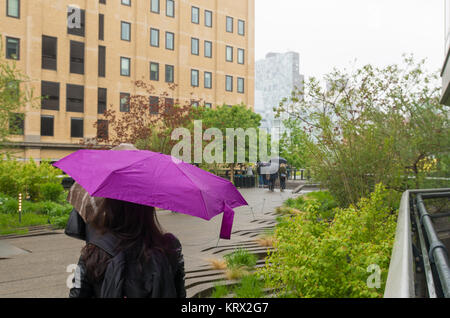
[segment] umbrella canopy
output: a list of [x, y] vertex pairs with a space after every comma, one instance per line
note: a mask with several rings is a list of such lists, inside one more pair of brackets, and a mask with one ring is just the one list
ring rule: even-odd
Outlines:
[[287, 160], [285, 158], [281, 157], [275, 157], [277, 158], [273, 158], [269, 161], [272, 163], [285, 164], [287, 164]]
[[[105, 199], [100, 197], [91, 197], [84, 188], [75, 182], [69, 191], [67, 200], [80, 215], [86, 223], [89, 223], [97, 213], [99, 208], [102, 204]], [[113, 150], [138, 150], [135, 146], [131, 144], [126, 144], [124, 143], [111, 149]]]
[[224, 211], [220, 237], [226, 239], [230, 238], [234, 214], [233, 208], [248, 204], [231, 182], [168, 155], [146, 151], [80, 150], [54, 163], [55, 167], [59, 168], [69, 175], [93, 197], [109, 198], [156, 207], [194, 216], [209, 220]]

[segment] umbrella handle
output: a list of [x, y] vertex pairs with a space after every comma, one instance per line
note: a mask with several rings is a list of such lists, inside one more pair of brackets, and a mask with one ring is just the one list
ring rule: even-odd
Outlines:
[[220, 236], [220, 238], [229, 240], [231, 236], [232, 227], [234, 218], [234, 211], [227, 205], [225, 205], [222, 222]]

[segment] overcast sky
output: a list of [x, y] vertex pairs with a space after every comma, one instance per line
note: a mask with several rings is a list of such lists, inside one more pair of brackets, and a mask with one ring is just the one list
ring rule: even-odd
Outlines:
[[333, 67], [343, 68], [349, 66], [353, 60], [357, 58], [357, 65], [371, 63], [379, 66], [400, 62], [402, 53], [413, 53], [418, 58], [427, 58], [428, 62], [427, 68], [434, 71], [440, 69], [444, 60], [444, 0], [277, 0], [256, 0], [256, 60], [264, 58], [265, 54], [272, 51], [276, 52], [297, 51], [300, 55], [300, 72], [306, 76], [321, 76], [331, 71]]

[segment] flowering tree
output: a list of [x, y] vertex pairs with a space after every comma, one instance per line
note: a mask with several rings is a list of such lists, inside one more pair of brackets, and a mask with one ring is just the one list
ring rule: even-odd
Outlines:
[[115, 146], [123, 143], [128, 143], [135, 144], [138, 148], [168, 154], [170, 154], [172, 148], [176, 141], [171, 140], [171, 135], [173, 130], [180, 127], [187, 127], [191, 124], [193, 116], [192, 105], [188, 102], [181, 106], [178, 99], [173, 98], [177, 85], [175, 84], [168, 84], [168, 92], [157, 94], [153, 85], [140, 80], [134, 82], [135, 87], [144, 93], [127, 96], [121, 96], [121, 109], [118, 111], [110, 106], [104, 113], [101, 120], [97, 121], [94, 126], [98, 129], [98, 137], [88, 142], [107, 144], [111, 146]]

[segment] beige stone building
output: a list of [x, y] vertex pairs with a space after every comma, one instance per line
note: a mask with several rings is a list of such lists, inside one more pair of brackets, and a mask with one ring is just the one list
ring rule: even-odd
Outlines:
[[22, 132], [12, 137], [18, 147], [17, 157], [56, 160], [80, 148], [80, 140], [96, 137], [97, 133], [94, 123], [101, 118], [105, 107], [112, 107], [118, 111], [126, 111], [126, 97], [138, 93], [132, 82], [141, 79], [151, 83], [158, 92], [167, 91], [168, 83], [174, 83], [178, 85], [173, 97], [182, 103], [191, 101], [194, 106], [201, 100], [201, 106], [212, 107], [224, 104], [230, 105], [243, 103], [253, 109], [254, 95], [254, 26], [255, 0], [0, 0], [0, 31], [7, 59], [15, 59], [18, 66], [29, 79], [36, 95], [47, 96], [37, 107], [26, 106]]

